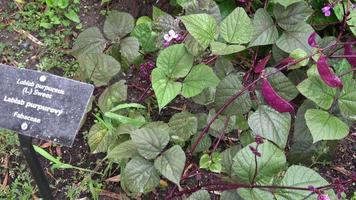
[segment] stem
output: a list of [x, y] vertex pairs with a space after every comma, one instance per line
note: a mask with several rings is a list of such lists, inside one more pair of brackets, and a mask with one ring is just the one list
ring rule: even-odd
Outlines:
[[[305, 191], [309, 191], [311, 190], [307, 187], [296, 187], [290, 186], [270, 185], [260, 185], [252, 184], [238, 183], [214, 182], [216, 183], [212, 183], [201, 185], [196, 186], [198, 187], [183, 190], [178, 192], [171, 196], [169, 196], [165, 199], [174, 199], [174, 197], [181, 196], [185, 194], [190, 194], [201, 189], [204, 189], [210, 191], [221, 191], [237, 189], [242, 188], [247, 188], [251, 189], [255, 188], [264, 189], [272, 189], [270, 190], [279, 189], [296, 190]], [[315, 189], [321, 190], [324, 190], [332, 187], [335, 184], [329, 184], [322, 186]], [[355, 180], [351, 179], [346, 180], [340, 183], [342, 185], [346, 185], [355, 182]]]
[[[257, 170], [258, 166], [257, 159], [257, 155], [258, 154], [254, 153], [254, 157], [255, 167], [254, 175], [251, 183], [254, 184], [258, 173], [258, 168]], [[258, 153], [258, 148], [259, 144], [257, 144], [256, 146], [256, 150]]]
[[356, 58], [356, 55], [330, 55], [332, 56], [328, 56], [331, 58]]
[[227, 116], [225, 120], [223, 129], [221, 130], [218, 138], [217, 141], [214, 146], [211, 152], [212, 153], [214, 153], [218, 146], [223, 136], [228, 125], [229, 119], [230, 121], [230, 116]]
[[349, 70], [341, 74], [340, 77], [342, 77], [356, 70], [356, 67], [354, 67]]

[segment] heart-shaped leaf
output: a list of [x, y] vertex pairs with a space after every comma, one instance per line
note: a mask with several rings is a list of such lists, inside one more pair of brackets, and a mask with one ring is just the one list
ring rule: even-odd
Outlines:
[[[261, 152], [261, 157], [257, 157], [257, 169], [258, 173], [255, 179], [256, 183], [264, 183], [268, 182], [271, 178], [284, 168], [286, 161], [285, 157], [284, 152], [270, 142], [266, 142], [258, 146], [258, 152]], [[252, 183], [256, 167], [255, 162], [255, 156], [251, 151], [249, 146], [256, 148], [256, 143], [253, 143], [245, 147], [237, 153], [233, 160], [233, 169], [235, 173], [239, 178], [240, 181], [247, 183]]]
[[322, 110], [314, 109], [310, 109], [306, 111], [305, 116], [306, 123], [313, 137], [313, 143], [323, 140], [338, 140], [343, 138], [347, 136], [349, 132], [349, 127], [342, 121], [338, 118], [329, 114], [328, 112]]
[[134, 142], [138, 149], [138, 151], [144, 158], [149, 159], [153, 159], [165, 148], [169, 141], [169, 134], [167, 130], [160, 127], [149, 127], [145, 126], [145, 127], [136, 130], [131, 134], [131, 138], [133, 142]]
[[159, 185], [159, 183], [160, 179], [159, 174], [152, 163], [140, 157], [134, 157], [133, 159], [128, 162], [124, 170], [123, 176], [123, 180], [124, 184], [131, 192], [138, 193], [146, 193], [151, 191]]
[[241, 7], [237, 7], [234, 11], [227, 16], [221, 23], [220, 30], [221, 35], [225, 41], [230, 43], [237, 44], [242, 44], [247, 43], [252, 39], [252, 35], [254, 31], [253, 26], [251, 20], [248, 16], [244, 9]]
[[135, 21], [132, 15], [128, 13], [124, 12], [120, 12], [115, 10], [111, 11], [110, 11], [104, 23], [104, 32], [107, 38], [113, 41], [117, 40], [117, 38], [121, 38], [125, 36], [131, 32], [133, 30]]
[[81, 55], [78, 59], [78, 60], [80, 67], [79, 71], [79, 75], [82, 80], [86, 80], [88, 79], [94, 82], [94, 84], [98, 87], [102, 86], [107, 85], [110, 80], [114, 76], [120, 71], [121, 67], [120, 63], [111, 56], [107, 55], [103, 53], [99, 53], [95, 54], [87, 54]]
[[178, 185], [179, 185], [181, 176], [182, 175], [185, 164], [186, 158], [185, 154], [181, 147], [179, 145], [175, 145], [166, 151], [154, 161], [154, 165], [157, 170], [165, 177], [169, 180]]
[[184, 79], [182, 91], [182, 95], [187, 98], [192, 97], [197, 95], [203, 91], [203, 89], [210, 87], [216, 87], [220, 81], [213, 71], [209, 66], [201, 64], [198, 65], [193, 67], [193, 68], [185, 79]]
[[276, 143], [280, 148], [285, 148], [288, 137], [291, 123], [291, 117], [289, 113], [280, 113], [273, 109], [268, 106], [262, 105], [248, 118], [248, 123], [254, 134], [260, 135]]

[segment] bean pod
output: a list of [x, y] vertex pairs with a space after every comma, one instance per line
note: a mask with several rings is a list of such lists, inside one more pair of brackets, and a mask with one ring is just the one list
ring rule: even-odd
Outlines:
[[342, 88], [343, 86], [343, 84], [340, 78], [336, 76], [334, 72], [331, 69], [327, 61], [327, 57], [323, 55], [321, 55], [317, 62], [317, 69], [319, 73], [322, 80], [329, 86], [333, 88]]
[[262, 95], [267, 104], [277, 111], [282, 113], [285, 112], [290, 112], [294, 111], [294, 109], [292, 105], [286, 100], [284, 99], [280, 96], [277, 93], [273, 88], [269, 82], [266, 78], [263, 78], [262, 87]]

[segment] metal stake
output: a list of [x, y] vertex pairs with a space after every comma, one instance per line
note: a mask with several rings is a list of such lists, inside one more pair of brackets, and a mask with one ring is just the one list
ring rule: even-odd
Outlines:
[[51, 200], [55, 199], [53, 198], [51, 190], [49, 186], [49, 183], [45, 175], [43, 170], [37, 157], [37, 154], [34, 149], [32, 145], [32, 138], [27, 136], [21, 135], [19, 133], [18, 138], [19, 136], [20, 146], [21, 148], [25, 157], [34, 179], [39, 189], [42, 199], [47, 200]]

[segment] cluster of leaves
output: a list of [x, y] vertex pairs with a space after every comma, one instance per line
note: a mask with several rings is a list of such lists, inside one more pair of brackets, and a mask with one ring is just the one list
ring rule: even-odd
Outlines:
[[41, 14], [40, 21], [40, 27], [47, 29], [50, 29], [56, 26], [60, 25], [69, 26], [71, 22], [77, 23], [78, 24], [80, 23], [80, 19], [78, 15], [79, 9], [79, 0], [41, 0], [44, 5], [45, 3], [46, 7], [45, 11]]
[[[328, 187], [318, 193], [307, 189], [310, 185], [316, 188], [330, 184], [312, 169], [301, 165], [311, 163], [313, 156], [328, 144], [328, 140], [339, 140], [347, 136], [356, 116], [356, 82], [352, 72], [355, 64], [346, 59], [322, 59], [331, 55], [341, 55], [345, 52], [338, 43], [341, 39], [330, 36], [320, 37], [309, 23], [320, 20], [320, 3], [309, 4], [301, 0], [286, 1], [273, 0], [264, 7], [258, 2], [249, 2], [256, 12], [247, 11], [231, 2], [206, 0], [176, 0], [184, 15], [174, 17], [154, 6], [152, 18], [144, 16], [135, 21], [130, 14], [111, 10], [104, 24], [104, 36], [98, 27], [89, 28], [79, 35], [71, 52], [78, 60], [80, 67], [78, 74], [82, 80], [91, 80], [97, 87], [108, 86], [96, 101], [101, 113], [96, 115], [98, 121], [89, 131], [88, 142], [93, 153], [107, 152], [107, 159], [120, 165], [121, 171], [121, 187], [128, 193], [135, 195], [153, 191], [160, 183], [160, 175], [180, 187], [184, 187], [185, 170], [188, 165], [187, 155], [201, 155], [200, 167], [219, 174], [230, 182], [240, 184], [237, 190], [223, 191], [220, 199], [301, 199], [326, 194], [332, 199], [336, 199], [335, 192]], [[168, 122], [152, 121], [142, 105], [134, 103], [123, 103], [127, 98], [127, 87], [124, 80], [113, 81], [121, 69], [121, 65], [127, 66], [143, 62], [141, 54], [157, 55], [156, 65], [151, 74], [152, 88], [156, 97], [159, 111], [163, 110], [174, 99], [180, 95], [206, 107], [209, 113], [192, 113], [185, 111], [173, 115]], [[335, 10], [333, 19], [347, 22], [352, 34], [354, 25], [353, 15], [356, 11], [346, 2], [349, 13]], [[163, 35], [172, 30], [185, 38], [182, 42], [177, 42], [165, 48]], [[210, 199], [208, 190], [201, 190], [191, 195], [188, 199]], [[294, 101], [300, 105], [295, 113], [290, 102], [299, 95], [305, 96], [304, 102], [300, 100]], [[330, 80], [339, 76], [343, 86], [334, 87]], [[221, 140], [232, 141], [228, 147], [218, 146]], [[260, 187], [269, 185], [277, 186], [265, 190]], [[323, 36], [323, 30], [328, 26], [318, 29]], [[311, 43], [311, 34], [316, 42]]]

